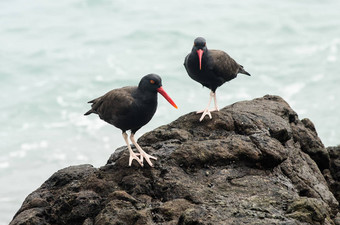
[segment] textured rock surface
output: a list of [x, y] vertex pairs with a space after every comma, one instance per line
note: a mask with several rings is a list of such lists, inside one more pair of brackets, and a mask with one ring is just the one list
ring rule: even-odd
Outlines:
[[[329, 185], [330, 189], [333, 193], [337, 200], [340, 201], [340, 146], [336, 146], [338, 147], [328, 147], [327, 149], [329, 153], [330, 161], [330, 168], [323, 171], [325, 177]], [[339, 219], [339, 223], [340, 225], [340, 221]]]
[[268, 95], [251, 101], [239, 102], [224, 108], [219, 112], [213, 113], [213, 119], [205, 119], [199, 123], [199, 115], [192, 113], [183, 116], [171, 123], [160, 127], [144, 135], [139, 139], [139, 143], [145, 150], [158, 158], [153, 169], [146, 165], [143, 169], [135, 162], [128, 168], [128, 152], [126, 147], [118, 148], [102, 168], [94, 168], [90, 165], [72, 166], [58, 171], [38, 189], [27, 197], [10, 224], [80, 224], [84, 225], [125, 224], [339, 224], [340, 219], [338, 203], [330, 189], [339, 197], [339, 148], [325, 148], [318, 137], [312, 122], [307, 119], [299, 120], [298, 116], [281, 97]]

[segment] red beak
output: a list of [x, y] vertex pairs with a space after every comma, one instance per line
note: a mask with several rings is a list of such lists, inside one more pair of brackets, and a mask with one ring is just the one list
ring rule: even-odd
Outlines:
[[200, 49], [196, 51], [198, 52], [197, 53], [199, 58], [199, 67], [201, 71], [201, 63], [202, 59], [203, 51], [204, 50]]
[[157, 90], [169, 103], [177, 109], [178, 108], [176, 104], [174, 102], [165, 91], [162, 86], [157, 89]]

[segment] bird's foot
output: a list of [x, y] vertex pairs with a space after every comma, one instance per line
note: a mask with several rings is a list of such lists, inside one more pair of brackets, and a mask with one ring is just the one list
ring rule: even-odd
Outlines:
[[195, 114], [199, 114], [202, 113], [202, 115], [199, 120], [200, 121], [202, 121], [207, 114], [211, 120], [212, 118], [211, 112], [218, 111], [220, 110], [216, 107], [212, 109], [207, 108], [203, 110], [195, 112], [197, 113]]
[[202, 115], [199, 120], [200, 121], [202, 121], [205, 116], [208, 115], [211, 120], [212, 118], [212, 116], [209, 109], [207, 107], [207, 109], [200, 111], [196, 112], [197, 114], [202, 113]]
[[139, 161], [140, 160], [143, 164], [143, 158], [145, 158], [145, 159], [150, 166], [153, 167], [153, 165], [150, 159], [158, 160], [157, 159], [157, 158], [146, 153], [139, 145], [135, 140], [134, 138], [134, 134], [132, 133], [130, 137], [131, 141], [135, 146], [139, 152], [138, 154], [140, 157]]
[[144, 164], [143, 166], [143, 161], [141, 157], [141, 159], [137, 156], [141, 155], [138, 153], [130, 152], [129, 163], [129, 165], [130, 167], [134, 158], [143, 168]]
[[148, 154], [144, 151], [142, 151], [144, 150], [140, 151], [140, 159], [143, 163], [143, 158], [145, 158], [145, 159], [150, 166], [153, 167], [153, 165], [150, 159], [158, 160], [157, 159], [157, 158], [153, 156]]

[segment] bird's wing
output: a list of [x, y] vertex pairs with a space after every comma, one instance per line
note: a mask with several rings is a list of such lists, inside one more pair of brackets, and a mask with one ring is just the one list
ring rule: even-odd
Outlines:
[[133, 91], [137, 89], [137, 87], [122, 87], [124, 88], [115, 89], [110, 91], [104, 95], [98, 98], [91, 101], [90, 103], [93, 103], [91, 107], [93, 111], [100, 115], [103, 119], [112, 117], [112, 115], [116, 115], [117, 116], [126, 114], [134, 99], [133, 98], [131, 94]]
[[183, 64], [186, 69], [187, 69], [187, 64], [188, 58], [190, 54], [189, 54], [185, 57], [184, 62]]
[[213, 63], [209, 65], [216, 75], [222, 77], [227, 80], [233, 79], [237, 74], [239, 70], [240, 66], [237, 62], [226, 53], [224, 51], [216, 50], [209, 50], [209, 53]]

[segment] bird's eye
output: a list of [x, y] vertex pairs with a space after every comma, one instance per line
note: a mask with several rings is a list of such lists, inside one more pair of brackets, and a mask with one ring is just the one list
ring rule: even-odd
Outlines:
[[154, 80], [150, 80], [151, 85], [152, 84], [155, 84], [155, 81]]

